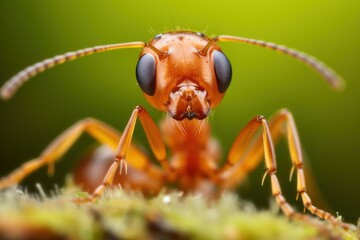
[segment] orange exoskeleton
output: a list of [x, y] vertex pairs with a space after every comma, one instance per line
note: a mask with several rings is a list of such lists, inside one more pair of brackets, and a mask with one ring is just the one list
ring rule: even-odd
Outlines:
[[[276, 173], [277, 165], [273, 142], [282, 137], [287, 137], [293, 167], [290, 174], [296, 171], [297, 179], [297, 192], [307, 210], [321, 218], [347, 229], [353, 225], [340, 222], [331, 214], [315, 206], [307, 193], [303, 165], [303, 160], [299, 137], [292, 114], [285, 109], [279, 110], [269, 122], [262, 116], [256, 116], [240, 131], [230, 150], [224, 166], [218, 166], [220, 155], [217, 141], [211, 137], [209, 122], [205, 121], [211, 110], [219, 104], [230, 84], [232, 76], [232, 68], [230, 62], [217, 43], [222, 42], [235, 42], [251, 44], [277, 51], [301, 61], [319, 73], [334, 89], [343, 88], [343, 80], [326, 65], [309, 55], [287, 47], [268, 42], [246, 38], [222, 35], [210, 39], [202, 33], [186, 31], [175, 31], [157, 35], [150, 42], [135, 42], [98, 46], [64, 54], [37, 63], [20, 72], [8, 81], [1, 89], [1, 97], [8, 100], [23, 83], [32, 77], [56, 65], [95, 53], [127, 48], [142, 48], [136, 70], [137, 81], [147, 100], [154, 108], [167, 113], [165, 119], [157, 126], [143, 107], [136, 105], [124, 130], [120, 133], [101, 121], [90, 118], [80, 121], [65, 131], [50, 144], [39, 157], [25, 163], [9, 175], [0, 180], [0, 190], [17, 184], [25, 177], [42, 166], [48, 165], [50, 174], [54, 171], [54, 164], [72, 145], [84, 131], [108, 148], [102, 147], [96, 150], [97, 154], [93, 154], [87, 164], [82, 164], [75, 175], [75, 179], [93, 192], [91, 196], [83, 201], [91, 201], [101, 196], [105, 189], [115, 181], [145, 192], [157, 192], [167, 184], [177, 185], [180, 190], [187, 192], [203, 192], [212, 196], [220, 191], [236, 187], [244, 176], [257, 166], [265, 158], [266, 171], [263, 180], [268, 176], [271, 182], [272, 194], [285, 215], [294, 218], [302, 218], [302, 214], [298, 213], [292, 208], [283, 195]], [[152, 151], [160, 166], [155, 164], [137, 147], [131, 143], [135, 125], [139, 118]], [[96, 160], [107, 156], [107, 163]], [[170, 149], [171, 156], [167, 157], [166, 146]], [[120, 180], [116, 171], [129, 173], [122, 174]], [[263, 134], [257, 135], [259, 129]]]

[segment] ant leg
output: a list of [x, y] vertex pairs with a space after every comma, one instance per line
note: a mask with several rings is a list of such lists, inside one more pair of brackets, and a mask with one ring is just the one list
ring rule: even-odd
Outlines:
[[160, 131], [154, 122], [144, 108], [137, 106], [133, 111], [121, 138], [116, 151], [114, 160], [107, 172], [104, 178], [102, 183], [98, 186], [90, 197], [86, 199], [80, 199], [79, 202], [83, 202], [92, 201], [96, 199], [102, 195], [107, 186], [111, 185], [113, 181], [117, 168], [120, 167], [120, 172], [123, 164], [125, 168], [125, 174], [127, 170], [126, 165], [126, 158], [131, 142], [136, 122], [138, 118], [139, 118], [144, 130], [151, 148], [156, 158], [160, 163], [164, 169], [166, 173], [170, 173], [171, 169], [166, 159], [166, 152], [164, 143], [161, 137]]
[[[279, 181], [276, 175], [277, 165], [275, 152], [271, 135], [276, 141], [281, 137], [283, 124], [286, 123], [286, 131], [288, 139], [291, 158], [293, 163], [293, 169], [297, 169], [297, 189], [298, 195], [301, 195], [303, 203], [306, 209], [320, 218], [324, 219], [335, 225], [338, 225], [345, 229], [349, 229], [353, 225], [339, 222], [334, 216], [327, 212], [314, 206], [309, 196], [306, 191], [306, 186], [303, 167], [303, 162], [298, 134], [292, 114], [286, 110], [281, 110], [268, 125], [266, 120], [262, 117], [258, 117], [259, 124], [251, 124], [254, 120], [249, 123], [240, 133], [234, 143], [229, 153], [228, 160], [223, 169], [220, 169], [221, 178], [224, 182], [224, 186], [229, 178], [230, 183], [234, 183], [232, 178], [238, 173], [248, 172], [258, 165], [264, 154], [265, 158], [266, 170], [263, 181], [267, 175], [270, 175], [272, 193], [278, 204], [284, 213], [291, 218], [301, 218], [302, 215], [298, 214], [288, 203], [282, 193]], [[261, 124], [262, 128], [262, 136], [254, 139], [254, 136]], [[233, 169], [229, 168], [235, 164], [239, 162], [239, 166], [235, 166]], [[244, 150], [248, 150], [244, 158], [243, 156]]]
[[[54, 162], [60, 158], [70, 148], [83, 132], [86, 132], [100, 142], [110, 147], [115, 151], [120, 138], [120, 133], [106, 124], [97, 120], [91, 118], [87, 118], [78, 122], [60, 135], [45, 149], [39, 157], [25, 163], [6, 177], [0, 180], [0, 189], [3, 189], [19, 183], [24, 178], [39, 168], [47, 164], [49, 165], [49, 174], [53, 174], [54, 170]], [[133, 146], [130, 147], [129, 156], [135, 160], [129, 163], [139, 170], [144, 169], [151, 169], [150, 173], [156, 173], [157, 168], [155, 166], [151, 165], [147, 158], [137, 149]]]
[[[80, 159], [73, 171], [73, 180], [75, 184], [85, 191], [91, 193], [101, 184], [107, 171], [114, 160], [114, 150], [105, 145], [101, 145], [92, 149], [85, 154]], [[141, 149], [137, 149], [138, 153], [137, 155], [133, 155], [131, 149], [126, 157], [129, 159], [128, 171], [128, 175], [122, 174], [115, 174], [112, 186], [120, 186], [125, 189], [130, 189], [131, 191], [140, 192], [147, 195], [148, 194], [152, 195], [158, 193], [163, 188], [164, 180], [162, 169], [157, 166], [158, 173], [151, 171], [145, 168], [139, 169], [133, 166], [132, 161], [136, 161], [139, 157], [145, 159], [149, 162], [151, 161], [148, 154], [144, 153]], [[130, 148], [137, 147], [133, 143]]]
[[[262, 135], [255, 135], [257, 129], [253, 129], [248, 126], [253, 120], [241, 131], [244, 133], [240, 133], [234, 142], [232, 147], [229, 152], [227, 161], [221, 172], [222, 172], [222, 183], [223, 188], [230, 189], [236, 187], [246, 176], [260, 164], [263, 159], [264, 155], [263, 144], [263, 140]], [[280, 139], [280, 137], [284, 137], [286, 132], [283, 131], [284, 119], [285, 115], [292, 114], [285, 109], [282, 109], [275, 114], [270, 119], [268, 123], [271, 135], [274, 143], [276, 144]], [[250, 136], [243, 136], [247, 131], [251, 131]]]

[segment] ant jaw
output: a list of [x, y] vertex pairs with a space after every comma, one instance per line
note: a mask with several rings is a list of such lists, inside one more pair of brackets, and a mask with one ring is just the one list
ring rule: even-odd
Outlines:
[[197, 117], [199, 115], [194, 112], [186, 112], [185, 115], [187, 119], [191, 120]]
[[200, 114], [193, 112], [188, 112], [176, 114], [176, 113], [174, 114], [169, 111], [170, 116], [174, 119], [178, 121], [181, 121], [185, 119], [186, 117], [189, 121], [190, 120], [194, 119], [201, 120], [207, 117], [208, 114]]
[[166, 106], [169, 113], [172, 118], [178, 121], [182, 121], [186, 118], [190, 120], [194, 119], [201, 120], [207, 117], [211, 107], [209, 101], [207, 97], [207, 92], [203, 89], [196, 85], [192, 84], [184, 84], [178, 86], [171, 92], [169, 96], [169, 100]]

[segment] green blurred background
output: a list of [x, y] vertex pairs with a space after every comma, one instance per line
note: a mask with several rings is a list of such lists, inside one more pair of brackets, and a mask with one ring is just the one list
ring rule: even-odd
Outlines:
[[[294, 114], [305, 152], [317, 185], [328, 205], [320, 199], [314, 202], [334, 212], [339, 212], [346, 220], [355, 222], [360, 215], [360, 194], [359, 190], [360, 150], [359, 126], [360, 108], [360, 2], [356, 0], [320, 1], [222, 1], [218, 2], [202, 1], [88, 1], [1, 0], [0, 5], [0, 83], [4, 82], [21, 69], [40, 60], [69, 51], [102, 44], [136, 41], [147, 41], [156, 34], [177, 28], [201, 31], [209, 35], [227, 34], [261, 39], [287, 45], [312, 54], [336, 69], [347, 80], [347, 89], [340, 93], [333, 92], [313, 71], [289, 58], [273, 52], [252, 46], [230, 43], [220, 43], [233, 65], [233, 81], [222, 103], [215, 110], [214, 117], [210, 118], [214, 134], [220, 141], [225, 155], [238, 132], [254, 115], [261, 114], [269, 117], [278, 109], [286, 107]], [[62, 131], [80, 119], [90, 116], [100, 119], [119, 129], [123, 129], [134, 106], [139, 104], [146, 107], [157, 122], [164, 115], [153, 110], [145, 100], [137, 85], [134, 72], [139, 50], [129, 49], [100, 54], [75, 61], [53, 69], [34, 78], [9, 102], [0, 102], [0, 176], [4, 176], [23, 162], [38, 155], [50, 141]], [[61, 185], [78, 158], [93, 141], [88, 137], [83, 137], [56, 167], [55, 178], [47, 178], [45, 168], [28, 178], [25, 183], [30, 189], [39, 181], [50, 189], [56, 183]], [[241, 196], [255, 202], [260, 207], [266, 207], [271, 196], [269, 180], [262, 188], [260, 184], [264, 169], [262, 164], [249, 178], [240, 191]], [[290, 164], [288, 150], [284, 141], [277, 146], [279, 174], [283, 189], [290, 202], [295, 206], [296, 182], [288, 183]], [[135, 141], [147, 147], [143, 133], [140, 127], [136, 132]]]

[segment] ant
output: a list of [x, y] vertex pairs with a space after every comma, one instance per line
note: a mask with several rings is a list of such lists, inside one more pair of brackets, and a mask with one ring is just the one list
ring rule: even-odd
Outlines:
[[[41, 61], [21, 71], [8, 81], [1, 89], [1, 97], [5, 100], [9, 99], [27, 80], [48, 69], [69, 61], [96, 53], [120, 49], [135, 48], [142, 48], [136, 68], [137, 81], [147, 100], [154, 108], [167, 113], [159, 128], [144, 108], [140, 106], [135, 107], [122, 134], [99, 120], [87, 118], [78, 122], [58, 136], [38, 157], [25, 163], [6, 177], [0, 180], [0, 190], [19, 183], [25, 177], [44, 165], [48, 165], [49, 175], [54, 173], [54, 164], [74, 143], [82, 133], [86, 132], [102, 144], [111, 149], [109, 168], [104, 169], [102, 181], [88, 198], [78, 201], [92, 201], [101, 196], [106, 188], [112, 185], [118, 169], [122, 172], [128, 173], [125, 179], [119, 181], [144, 192], [158, 192], [167, 183], [176, 184], [184, 192], [203, 192], [212, 196], [221, 191], [236, 187], [242, 179], [265, 159], [266, 170], [261, 183], [269, 176], [271, 183], [272, 194], [284, 214], [290, 218], [301, 218], [305, 216], [294, 210], [284, 197], [276, 174], [277, 166], [274, 144], [279, 138], [286, 137], [288, 141], [292, 164], [290, 179], [295, 170], [297, 177], [297, 197], [301, 197], [305, 209], [322, 219], [346, 229], [352, 228], [352, 225], [338, 221], [333, 215], [315, 206], [307, 193], [304, 174], [302, 153], [297, 129], [291, 112], [285, 109], [279, 110], [269, 122], [262, 116], [255, 116], [238, 134], [228, 154], [227, 160], [223, 166], [218, 166], [220, 155], [218, 142], [210, 136], [210, 125], [206, 120], [211, 110], [219, 104], [230, 84], [232, 76], [232, 68], [230, 62], [217, 43], [222, 42], [245, 43], [270, 49], [292, 57], [307, 65], [321, 75], [329, 85], [336, 89], [343, 88], [343, 79], [323, 63], [309, 55], [291, 48], [273, 43], [241, 37], [222, 35], [210, 38], [199, 32], [183, 31], [174, 31], [156, 35], [150, 42], [132, 42], [99, 46], [70, 52]], [[149, 157], [136, 146], [131, 143], [135, 125], [139, 119], [153, 153], [161, 167], [152, 163]], [[79, 170], [83, 184], [90, 183], [92, 176]], [[97, 158], [104, 158], [109, 151], [104, 149]], [[94, 159], [86, 164], [82, 164], [83, 168], [96, 164]], [[172, 154], [168, 161], [165, 144]], [[259, 130], [263, 134], [256, 134]]]

